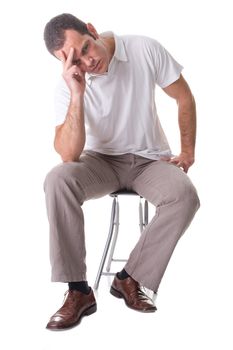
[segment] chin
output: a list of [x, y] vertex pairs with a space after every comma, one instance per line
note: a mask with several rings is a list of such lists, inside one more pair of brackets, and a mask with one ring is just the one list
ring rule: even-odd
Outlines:
[[107, 65], [104, 61], [104, 63], [102, 63], [101, 68], [99, 71], [100, 74], [106, 73], [108, 70], [108, 63]]

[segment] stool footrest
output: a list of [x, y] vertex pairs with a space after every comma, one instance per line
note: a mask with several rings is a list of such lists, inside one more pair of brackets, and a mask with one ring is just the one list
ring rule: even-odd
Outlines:
[[127, 259], [112, 259], [112, 262], [127, 262]]

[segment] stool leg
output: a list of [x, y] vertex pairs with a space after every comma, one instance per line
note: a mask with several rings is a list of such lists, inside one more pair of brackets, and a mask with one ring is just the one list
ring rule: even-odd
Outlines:
[[113, 257], [117, 240], [118, 236], [119, 228], [119, 206], [118, 197], [116, 200], [116, 211], [114, 225], [115, 227], [112, 242], [110, 251], [107, 264], [106, 267], [106, 271], [109, 272], [110, 270], [111, 264], [113, 260]]
[[99, 268], [94, 285], [93, 289], [97, 290], [99, 285], [100, 280], [103, 270], [105, 262], [108, 252], [109, 248], [112, 238], [114, 226], [116, 211], [116, 198], [114, 197], [112, 205], [111, 218], [108, 236], [107, 239], [104, 250], [103, 254]]
[[145, 198], [144, 205], [144, 228], [148, 223], [148, 219], [149, 215], [148, 208], [148, 202]]
[[140, 197], [139, 202], [139, 222], [140, 232], [142, 233], [144, 227], [143, 218], [143, 211], [141, 199], [143, 197]]

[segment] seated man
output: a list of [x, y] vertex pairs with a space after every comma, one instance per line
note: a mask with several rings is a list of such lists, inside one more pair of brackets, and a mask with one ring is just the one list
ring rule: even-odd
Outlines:
[[[177, 242], [189, 225], [199, 207], [199, 200], [195, 189], [186, 173], [194, 161], [196, 125], [195, 102], [189, 87], [181, 74], [182, 67], [156, 40], [141, 36], [118, 36], [111, 32], [99, 34], [93, 25], [84, 23], [70, 14], [63, 14], [51, 19], [45, 27], [44, 36], [46, 46], [49, 52], [62, 62], [63, 76], [56, 92], [56, 128], [54, 145], [63, 162], [50, 171], [45, 180], [45, 189], [47, 209], [50, 228], [50, 254], [52, 270], [52, 281], [68, 283], [67, 297], [63, 305], [51, 318], [47, 326], [51, 331], [68, 328], [78, 324], [84, 315], [89, 315], [96, 311], [96, 300], [86, 278], [84, 226], [82, 205], [86, 200], [103, 196], [123, 188], [132, 189], [145, 198], [157, 208], [155, 215], [145, 229], [133, 250], [123, 270], [115, 275], [111, 289], [111, 294], [124, 299], [126, 305], [132, 309], [143, 312], [153, 312], [157, 309], [151, 299], [141, 291], [140, 285], [156, 292]], [[181, 144], [181, 152], [177, 157], [173, 157], [166, 138], [159, 121], [154, 100], [154, 93], [157, 84], [169, 95], [177, 101]]]

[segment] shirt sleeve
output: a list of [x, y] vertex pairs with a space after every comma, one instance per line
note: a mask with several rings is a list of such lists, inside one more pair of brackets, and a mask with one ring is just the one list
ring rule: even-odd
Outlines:
[[65, 120], [70, 102], [70, 93], [68, 88], [63, 78], [58, 82], [56, 89], [55, 90], [54, 102], [55, 118], [55, 126], [61, 125]]
[[153, 39], [151, 39], [151, 45], [153, 64], [154, 62], [155, 76], [156, 84], [157, 84], [162, 88], [164, 88], [168, 86], [174, 82], [179, 79], [183, 66], [179, 64], [165, 48], [157, 41]]

